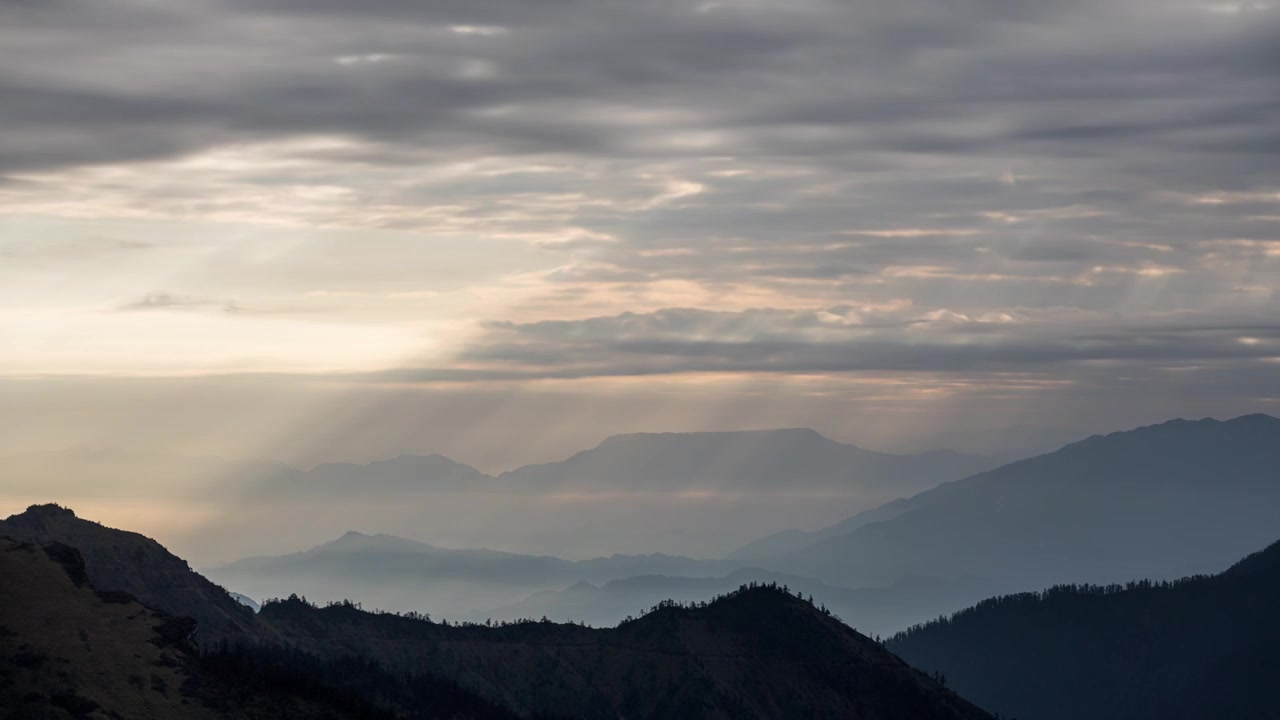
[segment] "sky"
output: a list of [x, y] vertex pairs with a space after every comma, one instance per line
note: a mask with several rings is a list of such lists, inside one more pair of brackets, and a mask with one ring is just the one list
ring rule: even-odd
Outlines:
[[309, 464], [437, 451], [491, 472], [563, 457], [617, 432], [806, 426], [877, 450], [912, 451], [944, 447], [999, 453], [1164, 419], [1277, 411], [1280, 398], [1280, 5], [1194, 0], [435, 0], [190, 0], [0, 0], [0, 454], [103, 447]]

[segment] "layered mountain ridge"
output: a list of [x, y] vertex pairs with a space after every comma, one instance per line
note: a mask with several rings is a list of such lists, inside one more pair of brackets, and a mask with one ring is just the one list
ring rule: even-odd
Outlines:
[[[489, 626], [433, 623], [421, 616], [366, 612], [347, 602], [320, 608], [295, 597], [265, 603], [259, 614], [239, 608], [241, 624], [221, 631], [205, 660], [168, 661], [185, 668], [181, 677], [147, 680], [145, 675], [96, 674], [94, 684], [77, 685], [79, 713], [104, 708], [128, 717], [229, 717], [236, 710], [225, 692], [198, 694], [196, 685], [225, 687], [216, 679], [191, 680], [216, 667], [261, 690], [245, 702], [269, 704], [242, 717], [276, 718], [279, 708], [301, 703], [295, 717], [311, 717], [312, 704], [288, 693], [303, 688], [349, 701], [332, 718], [358, 717], [350, 708], [394, 718], [572, 717], [699, 718], [856, 717], [868, 720], [985, 720], [989, 716], [817, 607], [776, 586], [743, 587], [712, 602], [684, 607], [664, 602], [639, 619], [605, 631], [543, 621]], [[88, 542], [93, 552], [83, 555], [64, 544], [86, 586], [94, 576], [105, 582], [96, 597], [104, 607], [135, 603], [129, 592], [105, 589], [127, 584], [153, 600], [220, 622], [222, 609], [238, 602], [148, 539], [88, 522], [57, 506], [36, 506], [4, 522], [0, 535], [16, 529], [49, 544], [55, 534]], [[164, 697], [184, 707], [176, 714], [151, 701], [146, 712], [130, 714], [117, 710], [119, 695], [132, 692], [134, 675], [162, 695], [177, 683], [183, 690]], [[204, 632], [196, 621], [175, 621], [183, 642]], [[0, 590], [24, 590], [21, 569], [0, 584]], [[7, 538], [3, 550], [34, 545]], [[29, 631], [8, 632], [7, 637], [30, 638]], [[113, 641], [112, 647], [128, 654], [130, 645]], [[0, 614], [5, 617], [20, 605], [11, 602]], [[74, 622], [92, 622], [79, 610]], [[23, 702], [44, 702], [29, 692]], [[11, 623], [24, 628], [30, 623], [20, 617]], [[133, 666], [133, 660], [118, 663], [123, 670]], [[93, 606], [87, 614], [110, 612]]]
[[905, 575], [982, 577], [1034, 587], [1069, 581], [1109, 582], [1144, 576], [1171, 578], [1211, 571], [1272, 540], [1280, 504], [1280, 420], [1263, 414], [1227, 420], [1175, 421], [1083, 440], [1048, 454], [1015, 462], [931, 489], [851, 521], [851, 532], [815, 534], [813, 543], [784, 551], [763, 564], [847, 586], [876, 585]]

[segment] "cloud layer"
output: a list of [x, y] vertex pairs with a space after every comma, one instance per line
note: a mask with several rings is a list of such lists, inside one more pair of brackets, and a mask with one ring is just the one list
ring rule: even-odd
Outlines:
[[[1274, 407], [1280, 396], [1280, 299], [1280, 10], [1270, 3], [1185, 0], [899, 0], [891, 2], [711, 0], [215, 1], [164, 5], [138, 0], [0, 3], [0, 316], [22, 350], [0, 364], [4, 374], [342, 371], [339, 379], [364, 383], [458, 384], [704, 376], [823, 379], [834, 387], [860, 377], [1028, 396], [1074, 387], [1096, 399], [1095, 411], [1156, 393], [1229, 399], [1238, 412]], [[126, 367], [138, 351], [147, 367]]]

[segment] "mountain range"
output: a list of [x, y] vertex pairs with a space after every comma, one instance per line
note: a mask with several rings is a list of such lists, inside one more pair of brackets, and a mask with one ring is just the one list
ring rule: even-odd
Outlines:
[[[114, 585], [129, 584], [160, 603], [216, 620], [233, 598], [167, 554], [140, 554], [125, 563], [119, 561], [153, 541], [83, 520], [64, 508], [43, 505], [6, 520], [3, 530], [40, 528], [40, 542], [0, 537], [0, 673], [15, 683], [0, 682], [0, 698], [31, 712], [17, 717], [479, 718], [502, 717], [766, 718], [777, 717], [856, 717], [871, 720], [986, 720], [988, 715], [814, 605], [777, 586], [744, 586], [711, 601], [685, 606], [665, 601], [635, 620], [604, 631], [546, 621], [449, 625], [420, 616], [367, 612], [348, 602], [319, 607], [295, 597], [265, 603], [257, 616], [245, 608], [243, 622], [224, 631], [197, 656], [191, 639], [203, 635], [199, 623], [144, 606]], [[95, 543], [98, 551], [86, 556], [51, 537], [68, 536]]]
[[129, 550], [154, 541], [77, 518], [64, 508], [38, 507], [6, 521], [6, 529], [42, 525], [47, 535], [74, 535], [100, 544], [93, 561], [68, 544], [0, 538], [0, 703], [13, 717], [248, 718], [584, 718], [611, 717], [770, 718], [817, 717], [886, 718], [990, 718], [964, 697], [1001, 716], [1037, 720], [1268, 719], [1274, 717], [1273, 689], [1280, 681], [1274, 648], [1280, 641], [1280, 542], [1245, 558], [1218, 575], [1102, 586], [1073, 585], [989, 599], [949, 617], [912, 628], [881, 644], [851, 629], [820, 602], [810, 602], [786, 583], [753, 581], [706, 601], [660, 601], [614, 628], [598, 629], [543, 620], [449, 624], [418, 615], [370, 612], [344, 601], [320, 607], [296, 597], [273, 601], [197, 653], [200, 623], [140, 604], [130, 593], [98, 586], [90, 578], [130, 583], [157, 599], [214, 619], [232, 598], [161, 553], [120, 562]]
[[772, 554], [761, 561], [765, 566], [853, 588], [891, 583], [903, 576], [987, 578], [998, 584], [1041, 587], [1061, 582], [1115, 582], [1137, 577], [1172, 578], [1212, 571], [1273, 539], [1280, 510], [1280, 420], [1266, 415], [1251, 415], [1228, 420], [1177, 421], [1085, 439], [1053, 452], [944, 484], [817, 533], [768, 538], [735, 554]]
[[323, 464], [306, 471], [283, 469], [256, 479], [250, 492], [268, 496], [284, 496], [299, 492], [326, 494], [395, 494], [425, 491], [445, 492], [490, 491], [543, 493], [577, 491], [674, 492], [700, 490], [751, 492], [819, 492], [864, 493], [885, 499], [911, 493], [991, 467], [989, 458], [946, 451], [901, 455], [876, 452], [831, 440], [808, 428], [759, 431], [625, 434], [609, 437], [594, 448], [576, 454], [562, 461], [526, 466], [492, 476], [438, 454], [422, 456], [403, 456], [366, 464]]
[[[508, 616], [523, 612], [604, 624], [616, 622], [633, 609], [622, 586], [649, 601], [665, 596], [691, 600], [700, 591], [720, 592], [742, 580], [794, 579], [842, 615], [863, 618], [861, 627], [877, 633], [894, 631], [988, 596], [1065, 582], [1111, 583], [1137, 577], [1174, 578], [1216, 569], [1271, 540], [1280, 506], [1280, 421], [1263, 414], [1227, 420], [1175, 421], [1083, 440], [1051, 453], [1016, 462], [888, 502], [818, 531], [793, 530], [764, 537], [716, 561], [665, 555], [615, 555], [577, 563], [543, 555], [445, 549], [398, 538], [353, 534], [298, 554], [241, 561], [207, 571], [220, 582], [257, 597], [279, 596], [292, 589], [320, 599], [356, 598], [377, 607], [403, 610], [433, 607], [451, 617]], [[602, 445], [608, 456], [639, 463], [636, 446], [672, 450], [668, 466], [689, 465], [674, 449], [687, 444], [689, 437], [634, 436], [626, 441]], [[790, 440], [824, 446], [830, 441], [800, 432]], [[598, 460], [574, 461], [593, 468]]]
[[[226, 717], [237, 683], [260, 683], [258, 717], [273, 718], [290, 706], [320, 717], [988, 717], [961, 697], [992, 711], [1026, 720], [1273, 718], [1270, 688], [1280, 681], [1273, 649], [1280, 637], [1274, 610], [1280, 602], [1280, 429], [1277, 418], [1254, 414], [1229, 420], [1180, 420], [1092, 438], [883, 503], [823, 529], [774, 532], [720, 559], [614, 554], [576, 562], [548, 555], [445, 548], [389, 535], [352, 532], [299, 554], [249, 558], [212, 570], [212, 579], [263, 601], [258, 612], [149, 538], [90, 522], [57, 505], [38, 505], [0, 522], [0, 594], [0, 699], [55, 717], [98, 714], [162, 718], [167, 703], [187, 701], [178, 717]], [[142, 672], [98, 669], [103, 662], [135, 669], [137, 657], [170, 664], [154, 687]], [[696, 467], [668, 437], [635, 442], [670, 454], [670, 466]], [[677, 497], [688, 488], [658, 460], [649, 477]], [[758, 440], [810, 447], [812, 436], [774, 433]], [[127, 650], [159, 633], [163, 657]], [[86, 637], [32, 631], [63, 621]], [[528, 482], [562, 493], [562, 481], [532, 473]], [[626, 442], [605, 454], [642, 463]], [[6, 696], [6, 677], [36, 689]], [[576, 477], [586, 478], [606, 466], [587, 459]], [[911, 625], [882, 646], [870, 636]], [[51, 594], [52, 610], [41, 610], [30, 592]], [[46, 563], [60, 565], [67, 581], [52, 582]], [[106, 638], [114, 650], [96, 655], [94, 637]], [[71, 670], [48, 674], [49, 658]], [[74, 683], [78, 673], [95, 673], [93, 682]], [[36, 591], [18, 587], [28, 573]]]

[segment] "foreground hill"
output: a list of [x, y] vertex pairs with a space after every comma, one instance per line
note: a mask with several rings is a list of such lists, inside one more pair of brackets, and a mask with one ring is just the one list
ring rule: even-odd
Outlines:
[[126, 592], [151, 607], [176, 616], [190, 616], [198, 622], [201, 642], [211, 642], [227, 637], [258, 636], [263, 632], [252, 610], [234, 599], [225, 591], [191, 569], [187, 562], [169, 552], [157, 542], [140, 534], [109, 528], [94, 522], [78, 518], [72, 510], [50, 504], [33, 506], [0, 522], [0, 535], [38, 544], [57, 542], [76, 548], [83, 556], [89, 580], [98, 590]]
[[1072, 720], [1085, 717], [1101, 720], [1272, 720], [1278, 716], [1276, 692], [1280, 682], [1280, 542], [1215, 576], [1190, 578], [1172, 583], [1143, 582], [1113, 587], [1065, 587], [989, 600], [947, 618], [911, 629], [888, 640], [887, 646], [917, 667], [946, 675], [951, 687], [986, 708], [1022, 720]]
[[769, 567], [852, 587], [889, 583], [904, 575], [985, 577], [999, 583], [1036, 588], [1067, 581], [1117, 582], [1136, 577], [1172, 578], [1215, 570], [1274, 539], [1280, 508], [1280, 420], [1264, 414], [1227, 420], [1174, 421], [1131, 431], [1093, 437], [1048, 454], [1014, 463], [927, 491], [891, 508], [890, 516], [769, 560]]
[[148, 608], [123, 593], [99, 593], [89, 584], [79, 552], [60, 543], [44, 547], [0, 537], [0, 717], [18, 720], [93, 718], [127, 718], [131, 720], [241, 719], [250, 720], [351, 720], [384, 717], [379, 713], [347, 709], [315, 698], [264, 687], [240, 676], [211, 671], [187, 639], [195, 624]]
[[391, 667], [419, 669], [446, 677], [525, 714], [552, 712], [575, 718], [857, 718], [865, 720], [987, 719], [986, 714], [818, 608], [776, 587], [744, 588], [697, 608], [665, 605], [617, 628], [597, 630], [548, 622], [528, 622], [495, 627], [443, 625], [412, 617], [369, 613], [344, 603], [320, 609], [295, 598], [265, 604], [259, 616], [292, 646], [320, 655], [345, 654], [373, 657]]

